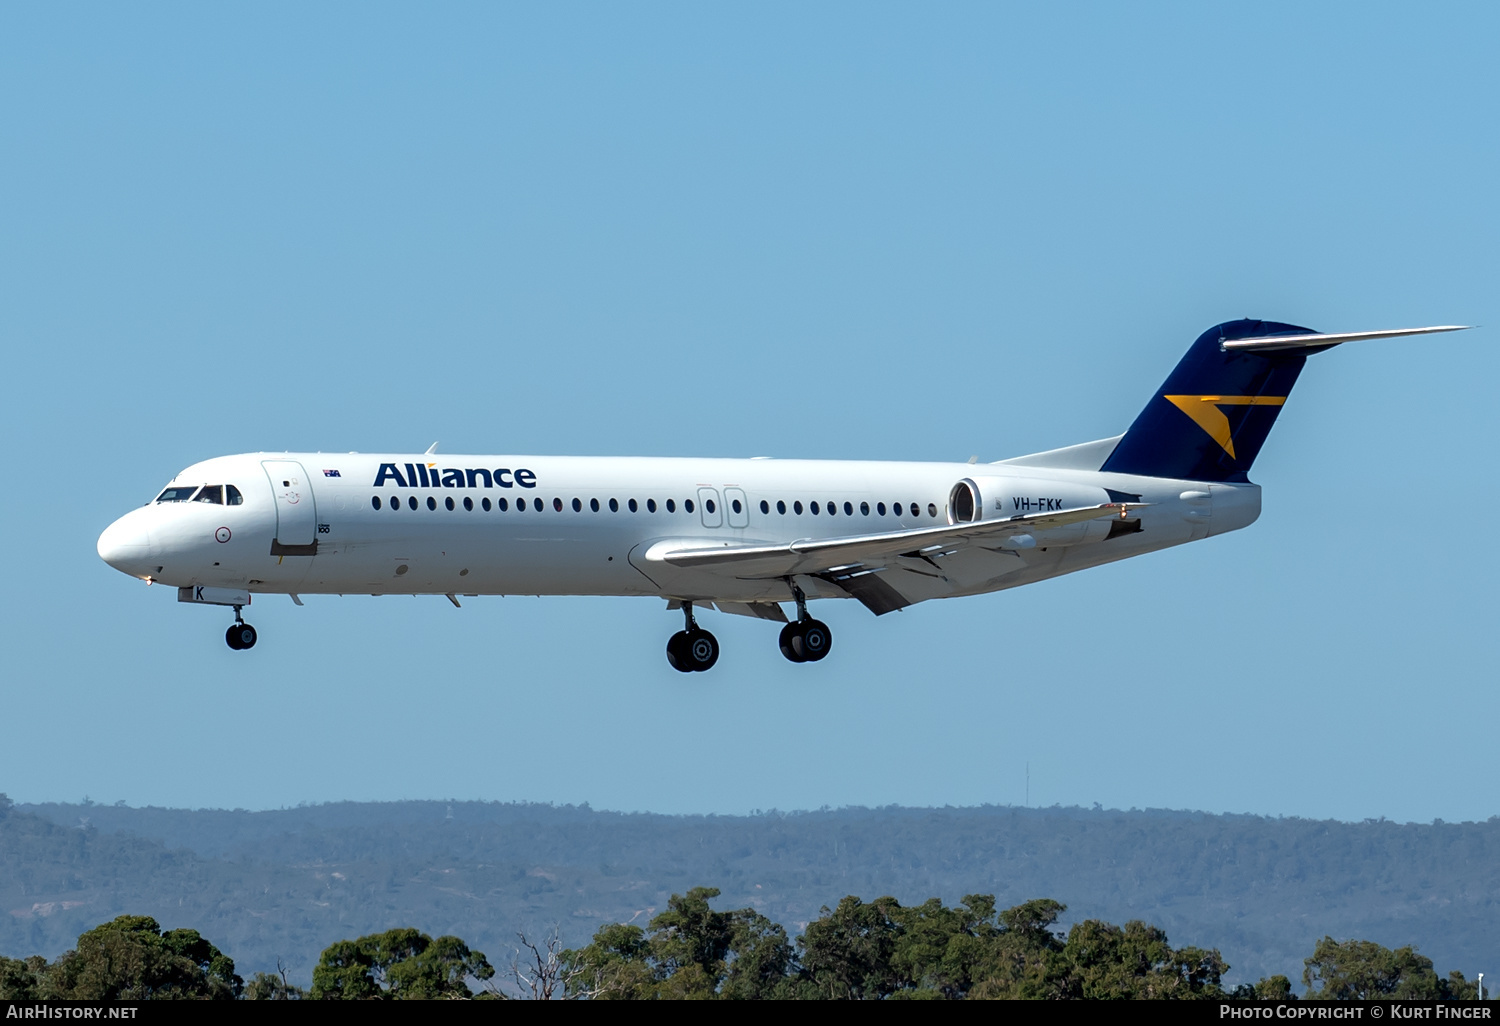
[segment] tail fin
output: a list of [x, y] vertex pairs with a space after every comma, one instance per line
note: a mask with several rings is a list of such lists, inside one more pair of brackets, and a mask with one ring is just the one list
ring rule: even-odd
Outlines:
[[1305, 336], [1315, 334], [1308, 329], [1277, 322], [1241, 320], [1223, 323], [1201, 334], [1149, 403], [1143, 409], [1101, 469], [1111, 472], [1212, 481], [1244, 481], [1305, 363], [1307, 350], [1297, 348], [1267, 352], [1225, 350], [1223, 342], [1269, 336]]
[[1216, 325], [1198, 338], [1101, 467], [1101, 471], [1211, 481], [1244, 481], [1301, 371], [1307, 356], [1350, 341], [1461, 330], [1460, 325], [1322, 335], [1290, 324], [1246, 319]]

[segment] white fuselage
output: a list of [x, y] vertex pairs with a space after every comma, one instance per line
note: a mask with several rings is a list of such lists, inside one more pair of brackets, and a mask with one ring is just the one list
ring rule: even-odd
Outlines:
[[[255, 454], [220, 457], [192, 465], [173, 479], [177, 501], [155, 501], [110, 525], [98, 542], [102, 558], [127, 574], [168, 585], [283, 594], [589, 595], [654, 596], [699, 602], [763, 603], [788, 601], [795, 583], [809, 597], [849, 597], [838, 585], [820, 578], [789, 580], [673, 566], [652, 555], [667, 548], [754, 545], [869, 535], [926, 527], [1118, 501], [1122, 492], [1143, 505], [1126, 533], [1101, 520], [1041, 535], [1030, 549], [967, 548], [896, 561], [887, 573], [909, 602], [1004, 589], [1247, 526], [1260, 514], [1260, 487], [1151, 478], [1021, 463], [984, 464], [727, 459], [365, 454]], [[949, 507], [956, 483], [971, 483], [981, 508], [973, 513]], [[230, 490], [189, 492], [199, 486], [234, 486]]]

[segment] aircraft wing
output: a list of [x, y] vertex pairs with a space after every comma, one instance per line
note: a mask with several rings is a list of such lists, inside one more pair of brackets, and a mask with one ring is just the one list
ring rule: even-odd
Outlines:
[[1146, 504], [1112, 503], [1069, 510], [966, 523], [834, 539], [807, 539], [774, 545], [722, 545], [714, 547], [678, 547], [676, 542], [660, 542], [645, 553], [645, 559], [676, 567], [726, 572], [740, 578], [776, 578], [802, 574], [821, 576], [835, 581], [878, 613], [903, 606], [906, 602], [887, 599], [888, 609], [879, 609], [846, 582], [883, 570], [890, 561], [900, 557], [929, 558], [969, 546], [998, 547], [1006, 538], [1106, 517], [1123, 517]]

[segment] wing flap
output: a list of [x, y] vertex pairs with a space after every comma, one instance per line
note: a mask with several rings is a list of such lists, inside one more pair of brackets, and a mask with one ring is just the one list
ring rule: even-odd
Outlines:
[[832, 571], [818, 575], [820, 579], [826, 580], [842, 589], [869, 609], [877, 616], [904, 608], [913, 603], [885, 579], [885, 574], [878, 570], [860, 570], [853, 572], [842, 572]]

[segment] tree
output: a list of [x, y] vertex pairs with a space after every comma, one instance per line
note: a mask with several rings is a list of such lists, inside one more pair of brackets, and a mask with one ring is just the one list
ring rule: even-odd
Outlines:
[[1061, 953], [1062, 996], [1092, 999], [1189, 999], [1222, 997], [1221, 976], [1229, 968], [1217, 951], [1189, 947], [1173, 950], [1164, 931], [1135, 919], [1121, 927], [1092, 919], [1076, 924], [1069, 932]]
[[288, 982], [286, 969], [278, 958], [276, 973], [257, 972], [245, 986], [242, 995], [245, 1000], [305, 1000], [309, 995], [305, 990]]
[[988, 999], [1053, 999], [1063, 996], [1059, 982], [1063, 945], [1053, 928], [1066, 906], [1052, 899], [1036, 899], [999, 912], [997, 916], [1002, 929], [985, 951], [982, 963], [973, 970], [975, 982], [967, 996]]
[[[583, 968], [570, 964], [566, 957], [567, 952], [561, 949], [559, 930], [555, 925], [540, 947], [528, 938], [524, 931], [518, 932], [519, 944], [507, 974], [522, 995], [538, 1001], [577, 996], [573, 983], [587, 971]], [[495, 996], [504, 997], [498, 990], [491, 989]]]
[[657, 980], [656, 970], [651, 960], [651, 948], [644, 931], [638, 926], [615, 923], [600, 927], [587, 947], [562, 952], [560, 958], [573, 974], [568, 987], [570, 995], [602, 1000], [638, 1000], [653, 997]]
[[881, 897], [867, 904], [855, 896], [846, 896], [831, 910], [825, 905], [818, 920], [811, 922], [797, 943], [805, 980], [811, 985], [809, 996], [825, 999], [886, 998], [897, 989], [898, 981], [891, 959], [901, 927], [896, 917], [901, 905], [892, 897]]
[[1316, 946], [1313, 955], [1304, 962], [1303, 982], [1308, 988], [1308, 999], [1363, 1000], [1382, 998], [1432, 1000], [1443, 996], [1441, 983], [1433, 969], [1433, 962], [1408, 945], [1393, 951], [1373, 942], [1354, 940], [1339, 942], [1326, 935]]
[[0, 956], [0, 1001], [31, 1001], [42, 998], [48, 964], [44, 958], [36, 955], [24, 960], [12, 959]]
[[734, 927], [733, 914], [713, 910], [708, 902], [721, 893], [717, 888], [696, 887], [690, 890], [686, 896], [673, 894], [667, 908], [651, 921], [651, 953], [664, 978], [673, 981], [683, 997], [711, 997], [727, 969], [726, 961], [731, 945]]
[[143, 916], [122, 916], [79, 935], [77, 946], [40, 973], [37, 997], [70, 1000], [111, 1001], [176, 998], [233, 999], [239, 996], [244, 982], [235, 972], [234, 962], [192, 928], [162, 932], [156, 920]]
[[1452, 970], [1447, 979], [1439, 981], [1440, 997], [1447, 1000], [1480, 1000], [1479, 980], [1468, 980], [1461, 971]]
[[570, 995], [602, 999], [767, 998], [785, 996], [791, 993], [794, 962], [793, 950], [784, 929], [750, 908], [718, 912], [708, 903], [721, 892], [713, 888], [694, 888], [685, 895], [673, 894], [666, 909], [651, 920], [647, 930], [621, 923], [601, 927], [587, 947], [560, 953]]
[[494, 970], [482, 952], [473, 951], [458, 937], [445, 936], [435, 939], [408, 927], [338, 942], [325, 949], [313, 974], [313, 985], [310, 995], [313, 999], [420, 999], [473, 997], [469, 979], [482, 983], [494, 977]]
[[720, 997], [730, 999], [772, 999], [792, 996], [792, 978], [796, 967], [794, 950], [783, 927], [749, 908], [732, 912], [731, 936], [728, 951], [730, 958], [719, 992]]
[[1236, 987], [1230, 996], [1240, 1000], [1282, 1001], [1296, 1000], [1296, 996], [1292, 991], [1292, 983], [1286, 975], [1276, 974], [1262, 979], [1253, 984], [1242, 984]]

